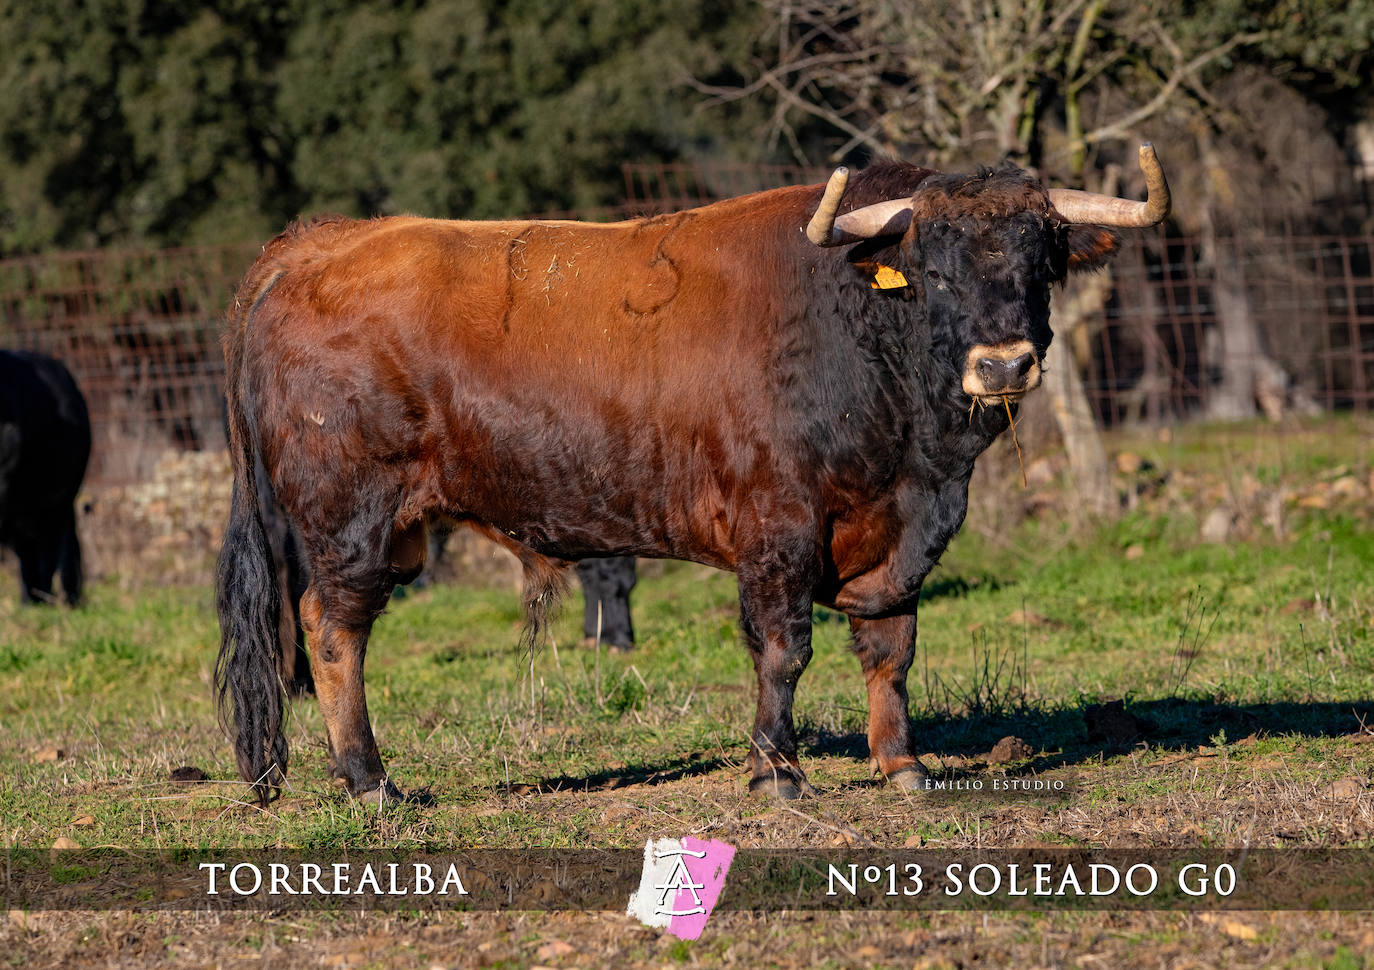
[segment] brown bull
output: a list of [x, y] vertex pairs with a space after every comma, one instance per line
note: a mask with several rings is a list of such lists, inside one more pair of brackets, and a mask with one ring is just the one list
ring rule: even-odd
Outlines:
[[268, 244], [240, 287], [224, 333], [236, 489], [218, 578], [222, 642], [216, 677], [222, 716], [233, 716], [239, 769], [265, 802], [287, 770], [277, 624], [281, 607], [252, 471], [259, 456], [280, 502], [297, 526], [313, 575], [301, 604], [335, 776], [356, 796], [395, 797], [374, 742], [362, 685], [367, 638], [393, 587], [422, 570], [427, 522], [440, 514], [471, 526], [513, 550], [525, 566], [531, 626], [536, 627], [566, 561], [612, 555], [682, 558], [737, 572], [743, 633], [758, 675], [750, 787], [789, 797], [810, 791], [796, 756], [792, 695], [809, 659], [813, 602], [846, 612], [869, 691], [869, 750], [886, 778], [908, 789], [924, 784], [908, 721], [906, 678], [912, 660], [920, 586], [963, 521], [974, 460], [1008, 424], [1013, 401], [1036, 386], [1048, 344], [1050, 284], [1109, 257], [1115, 238], [1099, 225], [1153, 225], [1168, 213], [1168, 190], [1152, 150], [1141, 149], [1151, 197], [1143, 204], [1051, 189], [1013, 166], [949, 176], [904, 164], [880, 165], [822, 187], [781, 188], [677, 214], [614, 224], [335, 219], [294, 226]]

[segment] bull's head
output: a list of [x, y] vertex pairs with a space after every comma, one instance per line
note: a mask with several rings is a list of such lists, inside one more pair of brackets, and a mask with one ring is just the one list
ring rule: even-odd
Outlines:
[[843, 167], [835, 172], [807, 229], [808, 238], [820, 247], [899, 238], [900, 270], [923, 293], [933, 339], [955, 368], [962, 366], [962, 391], [975, 399], [1017, 397], [1040, 385], [1042, 359], [1052, 336], [1049, 324], [1049, 284], [1063, 279], [1069, 271], [1097, 267], [1112, 253], [1116, 240], [1104, 227], [1145, 227], [1159, 224], [1171, 209], [1168, 186], [1152, 145], [1141, 146], [1140, 163], [1149, 189], [1146, 203], [1072, 190], [1044, 188], [1036, 179], [1012, 165], [971, 175], [930, 175], [911, 198], [877, 203], [837, 216], [849, 175]]

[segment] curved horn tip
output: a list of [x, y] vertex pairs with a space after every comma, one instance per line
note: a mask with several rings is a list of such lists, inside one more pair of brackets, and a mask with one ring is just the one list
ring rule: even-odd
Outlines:
[[840, 166], [832, 174], [827, 182], [822, 198], [805, 231], [808, 238], [813, 244], [820, 246], [829, 246], [837, 244], [833, 231], [834, 222], [847, 185], [848, 167]]
[[1145, 142], [1139, 148], [1139, 163], [1142, 172], [1145, 176], [1148, 190], [1145, 215], [1148, 225], [1155, 225], [1163, 221], [1170, 213], [1172, 206], [1171, 194], [1153, 143]]

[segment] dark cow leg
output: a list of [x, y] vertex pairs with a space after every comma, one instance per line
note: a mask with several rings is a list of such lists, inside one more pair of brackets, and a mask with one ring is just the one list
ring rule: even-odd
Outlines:
[[299, 623], [299, 603], [295, 605], [296, 615], [295, 627], [299, 632], [293, 648], [287, 641], [287, 650], [293, 657], [289, 670], [283, 665], [283, 678], [290, 695], [304, 697], [315, 693], [314, 681], [309, 661], [309, 655], [305, 645], [304, 632]]
[[305, 644], [304, 629], [301, 620], [299, 594], [294, 594], [286, 569], [278, 567], [278, 584], [282, 607], [279, 617], [279, 635], [282, 645], [280, 669], [282, 680], [290, 696], [304, 696], [314, 693], [314, 683]]
[[635, 643], [629, 596], [637, 581], [634, 557], [609, 557], [579, 561], [575, 569], [584, 594], [584, 636], [593, 642], [598, 639], [611, 647], [624, 650], [632, 649]]
[[309, 568], [298, 534], [279, 504], [265, 465], [259, 458], [253, 465], [260, 510], [276, 569], [278, 590], [282, 607], [279, 619], [279, 634], [282, 644], [280, 675], [289, 695], [300, 696], [315, 693], [300, 615], [300, 601], [308, 584]]
[[753, 579], [740, 572], [741, 627], [755, 666], [758, 694], [755, 725], [751, 737], [751, 791], [792, 799], [815, 794], [798, 762], [792, 710], [795, 688], [811, 657], [811, 584], [772, 577]]
[[[279, 595], [282, 606], [278, 619], [278, 635], [283, 648], [279, 668], [282, 681], [290, 696], [299, 696], [303, 693], [297, 679], [301, 672], [298, 654], [299, 604], [294, 602], [289, 595], [289, 585], [286, 578], [284, 567], [278, 562], [277, 574]], [[305, 665], [305, 674], [309, 673], [308, 659]]]
[[[301, 600], [309, 583], [309, 569], [306, 563], [306, 556], [295, 530], [288, 527], [286, 545], [288, 566], [285, 578], [287, 597], [283, 602], [283, 612], [287, 612], [285, 603], [290, 605], [292, 627], [291, 632], [295, 644], [291, 678], [286, 681], [289, 691], [299, 696], [313, 694], [315, 690], [306, 644], [304, 627], [301, 618]], [[286, 641], [285, 651], [290, 651], [290, 641]]]
[[46, 526], [37, 542], [37, 547], [39, 554], [38, 567], [41, 584], [40, 589], [47, 602], [56, 603], [55, 586], [65, 542], [65, 530], [60, 518]]
[[[277, 538], [281, 548], [274, 547], [278, 587], [282, 605], [279, 617], [279, 634], [282, 645], [280, 669], [282, 679], [290, 696], [305, 696], [316, 692], [305, 642], [305, 633], [301, 617], [301, 601], [308, 583], [308, 568], [304, 565], [303, 552], [293, 529], [287, 526]], [[273, 509], [280, 518], [281, 513]]]
[[322, 581], [317, 573], [301, 600], [301, 613], [310, 651], [315, 687], [325, 725], [333, 777], [355, 797], [377, 805], [402, 797], [397, 788], [387, 779], [370, 724], [364, 690], [363, 673], [367, 642], [373, 619], [384, 604], [391, 587], [389, 575], [362, 597]]
[[75, 516], [74, 508], [69, 511], [63, 537], [58, 566], [65, 598], [69, 605], [74, 606], [80, 601], [83, 590], [83, 570], [80, 545]]
[[907, 790], [924, 790], [927, 774], [915, 756], [908, 711], [907, 675], [914, 658], [916, 618], [913, 614], [868, 620], [851, 616], [852, 648], [860, 661], [867, 685], [869, 705], [869, 728], [868, 735], [870, 754], [885, 777], [894, 784]]
[[53, 603], [52, 589], [53, 569], [44, 569], [45, 561], [52, 562], [52, 557], [47, 548], [48, 544], [45, 537], [36, 538], [25, 537], [15, 542], [15, 551], [20, 563], [21, 601], [25, 603]]
[[440, 518], [428, 526], [427, 553], [423, 570], [410, 584], [410, 588], [417, 591], [429, 587], [435, 580], [435, 573], [443, 560], [447, 541], [454, 530], [455, 524], [450, 520]]

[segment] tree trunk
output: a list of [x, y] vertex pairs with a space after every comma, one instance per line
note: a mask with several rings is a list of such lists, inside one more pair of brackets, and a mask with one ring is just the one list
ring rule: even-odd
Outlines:
[[1208, 129], [1200, 127], [1197, 140], [1207, 176], [1202, 202], [1200, 236], [1202, 262], [1212, 269], [1216, 326], [1204, 343], [1204, 374], [1216, 375], [1216, 383], [1207, 385], [1205, 416], [1212, 420], [1242, 420], [1254, 418], [1258, 414], [1257, 401], [1263, 405], [1266, 416], [1278, 421], [1286, 411], [1286, 373], [1265, 354], [1244, 277], [1244, 238], [1232, 223], [1230, 240], [1223, 241], [1217, 221], [1226, 219], [1235, 207], [1235, 192]]
[[1056, 335], [1046, 355], [1044, 377], [1056, 422], [1065, 446], [1078, 507], [1099, 518], [1114, 517], [1120, 509], [1102, 439], [1076, 364], [1072, 348], [1075, 334], [1090, 314], [1103, 309], [1112, 290], [1112, 274], [1104, 271], [1088, 277], [1081, 277], [1071, 284], [1052, 316], [1052, 325]]
[[1217, 320], [1216, 340], [1209, 342], [1209, 367], [1220, 374], [1220, 381], [1209, 389], [1205, 416], [1213, 420], [1245, 420], [1256, 416], [1257, 369], [1261, 354], [1257, 330], [1244, 280], [1239, 271], [1236, 251], [1221, 253], [1212, 219], [1205, 218], [1201, 248], [1213, 271], [1213, 294]]
[[1157, 328], [1157, 322], [1162, 316], [1156, 289], [1147, 279], [1140, 286], [1124, 296], [1135, 309], [1134, 335], [1139, 344], [1142, 357], [1142, 372], [1133, 386], [1119, 396], [1120, 408], [1119, 419], [1127, 425], [1134, 426], [1143, 424], [1153, 427], [1162, 423], [1168, 407], [1172, 383], [1168, 358]]
[[[1075, 360], [1074, 345], [1089, 316], [1102, 312], [1113, 290], [1113, 277], [1109, 268], [1096, 273], [1080, 275], [1067, 282], [1062, 297], [1053, 305], [1051, 322], [1055, 335], [1045, 359], [1045, 380], [1057, 426], [1064, 443], [1078, 507], [1099, 518], [1114, 518], [1120, 510], [1104, 445]], [[1113, 165], [1106, 173], [1100, 191], [1113, 196], [1118, 188], [1119, 172]]]

